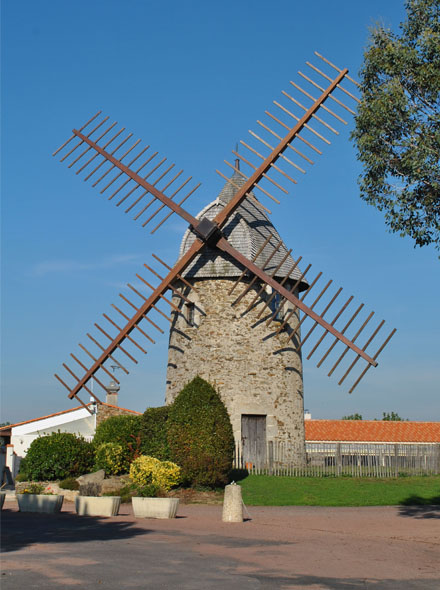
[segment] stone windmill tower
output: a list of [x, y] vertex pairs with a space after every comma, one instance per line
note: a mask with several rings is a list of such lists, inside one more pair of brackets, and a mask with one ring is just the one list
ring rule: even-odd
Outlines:
[[364, 303], [357, 305], [329, 280], [321, 290], [321, 272], [308, 284], [305, 277], [311, 265], [299, 272], [299, 258], [294, 262], [266, 214], [265, 199], [291, 198], [284, 183], [298, 184], [296, 177], [324, 153], [320, 150], [331, 143], [325, 135], [338, 132], [332, 125], [346, 124], [346, 112], [355, 113], [345, 102], [359, 99], [344, 84], [358, 84], [343, 70], [316, 52], [323, 65], [308, 63], [309, 75], [297, 72], [308, 85], [306, 90], [293, 81], [263, 121], [257, 121], [259, 133], [249, 130], [250, 138], [239, 143], [248, 151], [239, 155], [247, 173], [225, 161], [234, 171], [231, 179], [217, 171], [227, 182], [219, 197], [195, 217], [187, 208], [187, 200], [197, 189], [191, 176], [185, 179], [174, 166], [127, 133], [99, 111], [55, 151], [78, 175], [83, 173], [103, 194], [144, 228], [154, 220], [153, 234], [174, 214], [188, 223], [179, 258], [172, 267], [153, 253], [159, 271], [144, 263], [141, 273], [150, 272], [148, 281], [140, 272], [108, 313], [103, 313], [105, 328], [95, 322], [92, 333], [86, 332], [88, 348], [81, 343], [76, 354], [71, 353], [73, 368], [63, 362], [64, 376], [55, 376], [74, 399], [88, 409], [78, 394], [86, 392], [101, 402], [91, 387], [93, 382], [107, 393], [103, 379], [109, 376], [120, 384], [109, 368], [115, 366], [128, 375], [127, 363], [139, 363], [135, 355], [148, 353], [146, 348], [171, 327], [166, 396], [168, 403], [196, 373], [216, 385], [230, 413], [237, 442], [244, 440], [248, 447], [265, 448], [264, 441], [279, 440], [298, 444], [297, 462], [304, 457], [302, 354], [309, 360], [319, 349], [317, 367], [327, 364], [329, 377], [338, 373], [338, 385], [342, 384], [355, 367], [361, 370], [349, 389], [351, 394], [369, 369], [378, 365], [377, 358], [396, 331], [392, 330], [379, 346], [377, 337], [385, 322], [373, 322], [374, 311], [365, 317]]
[[[248, 460], [258, 460], [265, 451], [267, 441], [282, 441], [295, 449], [298, 462], [302, 461], [304, 453], [303, 388], [301, 352], [294, 346], [299, 342], [298, 313], [291, 313], [293, 306], [288, 303], [278, 312], [279, 300], [270, 288], [262, 288], [261, 282], [255, 282], [243, 298], [236, 297], [250, 282], [249, 276], [242, 276], [242, 268], [229, 256], [207, 247], [187, 269], [183, 276], [192, 288], [182, 282], [174, 284], [190, 301], [185, 301], [175, 294], [174, 303], [181, 313], [174, 311], [170, 331], [167, 377], [166, 404], [171, 403], [187, 382], [198, 375], [215, 385], [230, 415], [236, 443], [241, 443]], [[254, 258], [256, 253], [267, 262], [265, 270], [297, 294], [308, 286], [297, 267], [291, 272], [295, 263], [263, 208], [256, 201], [247, 199], [242, 203], [224, 229], [224, 235], [236, 249], [248, 258]], [[197, 217], [213, 219], [244, 183], [237, 158], [234, 174], [215, 200], [206, 206]], [[194, 241], [194, 233], [187, 229], [181, 244], [180, 257], [186, 254]], [[288, 339], [297, 329], [293, 342]]]

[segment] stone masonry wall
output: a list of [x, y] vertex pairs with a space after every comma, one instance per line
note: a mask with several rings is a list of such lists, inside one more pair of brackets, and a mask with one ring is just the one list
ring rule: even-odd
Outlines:
[[99, 404], [96, 419], [96, 424], [97, 426], [102, 422], [108, 418], [113, 416], [124, 415], [134, 415], [132, 416], [138, 415], [138, 413], [130, 410], [106, 404]]
[[[170, 333], [166, 399], [166, 403], [171, 403], [185, 384], [198, 375], [215, 386], [229, 412], [236, 442], [241, 441], [241, 414], [266, 415], [266, 441], [275, 440], [298, 444], [300, 448], [298, 462], [304, 461], [304, 430], [302, 365], [301, 356], [287, 339], [298, 324], [298, 316], [294, 312], [285, 328], [276, 336], [275, 331], [281, 325], [275, 321], [267, 328], [266, 321], [272, 313], [267, 310], [258, 318], [263, 305], [260, 298], [247, 314], [243, 312], [256, 296], [258, 287], [253, 287], [237, 306], [231, 306], [244, 288], [244, 284], [239, 284], [231, 296], [228, 293], [235, 281], [219, 279], [193, 281], [195, 289], [182, 291], [195, 304], [194, 327], [188, 324], [186, 306], [174, 295], [173, 303], [182, 309], [182, 313], [174, 312]], [[271, 295], [264, 293], [266, 299]]]

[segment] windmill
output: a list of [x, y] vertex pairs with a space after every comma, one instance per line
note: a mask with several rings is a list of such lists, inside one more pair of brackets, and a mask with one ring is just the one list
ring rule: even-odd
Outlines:
[[[130, 296], [120, 292], [121, 304], [112, 304], [113, 316], [102, 314], [110, 328], [94, 323], [95, 334], [87, 333], [89, 348], [80, 343], [81, 354], [70, 354], [76, 366], [62, 365], [70, 378], [55, 376], [66, 388], [70, 399], [74, 398], [87, 407], [78, 395], [84, 390], [100, 401], [90, 387], [91, 379], [106, 392], [102, 379], [106, 374], [120, 384], [108, 366], [116, 366], [127, 375], [126, 361], [136, 364], [135, 352], [147, 353], [145, 346], [155, 343], [155, 333], [164, 334], [160, 321], [171, 322], [170, 351], [181, 348], [179, 337], [192, 339], [185, 327], [199, 330], [212, 293], [205, 289], [200, 292], [201, 269], [211, 266], [224, 269], [222, 286], [223, 298], [255, 340], [256, 348], [273, 339], [269, 355], [287, 352], [292, 371], [301, 377], [295, 395], [297, 399], [295, 427], [303, 439], [302, 411], [302, 354], [309, 360], [320, 349], [317, 367], [330, 363], [328, 376], [340, 373], [338, 383], [342, 385], [355, 367], [359, 372], [349, 387], [350, 394], [369, 369], [377, 366], [377, 358], [396, 331], [378, 339], [384, 323], [372, 321], [374, 312], [365, 315], [364, 303], [355, 304], [353, 296], [347, 297], [320, 273], [313, 277], [301, 257], [293, 257], [269, 221], [268, 199], [278, 204], [289, 194], [286, 183], [296, 185], [298, 177], [314, 164], [313, 158], [321, 156], [323, 147], [331, 144], [326, 135], [339, 133], [335, 126], [347, 123], [345, 113], [354, 114], [356, 82], [348, 76], [348, 70], [339, 68], [317, 52], [320, 66], [306, 61], [309, 73], [298, 72], [307, 89], [293, 81], [270, 111], [265, 111], [265, 121], [257, 120], [258, 132], [249, 131], [249, 139], [240, 142], [241, 151], [233, 150], [236, 163], [224, 162], [233, 172], [231, 177], [217, 170], [227, 184], [216, 201], [196, 216], [188, 211], [186, 201], [201, 187], [147, 146], [141, 148], [140, 142], [99, 112], [83, 125], [54, 153], [88, 181], [112, 202], [144, 227], [153, 225], [153, 234], [173, 215], [178, 215], [189, 224], [177, 262], [172, 266], [153, 254], [162, 271], [144, 263], [144, 268], [153, 278], [137, 273], [135, 286], [129, 282]], [[180, 377], [175, 355], [169, 353], [167, 401], [172, 401]], [[254, 232], [244, 249], [238, 246], [243, 219]]]

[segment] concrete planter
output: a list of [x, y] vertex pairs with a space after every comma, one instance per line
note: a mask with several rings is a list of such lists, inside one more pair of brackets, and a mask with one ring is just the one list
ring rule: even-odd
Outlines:
[[4, 508], [3, 507], [3, 506], [5, 499], [6, 494], [4, 492], [0, 492], [0, 509]]
[[24, 512], [51, 513], [56, 513], [60, 512], [63, 503], [64, 497], [61, 495], [26, 494], [17, 494], [16, 498], [18, 503], [19, 511]]
[[115, 516], [118, 514], [121, 501], [120, 496], [99, 497], [97, 496], [77, 496], [75, 499], [75, 508], [78, 515], [99, 516]]
[[139, 518], [149, 518], [168, 519], [176, 517], [179, 502], [179, 498], [161, 498], [139, 497], [133, 497], [132, 500], [133, 511], [135, 516]]

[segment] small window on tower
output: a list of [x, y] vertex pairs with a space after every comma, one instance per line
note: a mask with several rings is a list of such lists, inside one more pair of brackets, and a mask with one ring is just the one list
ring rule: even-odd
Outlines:
[[273, 294], [272, 293], [272, 298], [269, 306], [272, 313], [273, 315], [275, 312], [274, 321], [282, 322], [284, 316], [283, 309], [284, 308], [280, 307], [282, 303], [282, 299], [281, 295], [277, 292]]
[[194, 303], [187, 303], [186, 305], [185, 303], [186, 316], [186, 320], [189, 326], [194, 326], [195, 324], [195, 307]]

